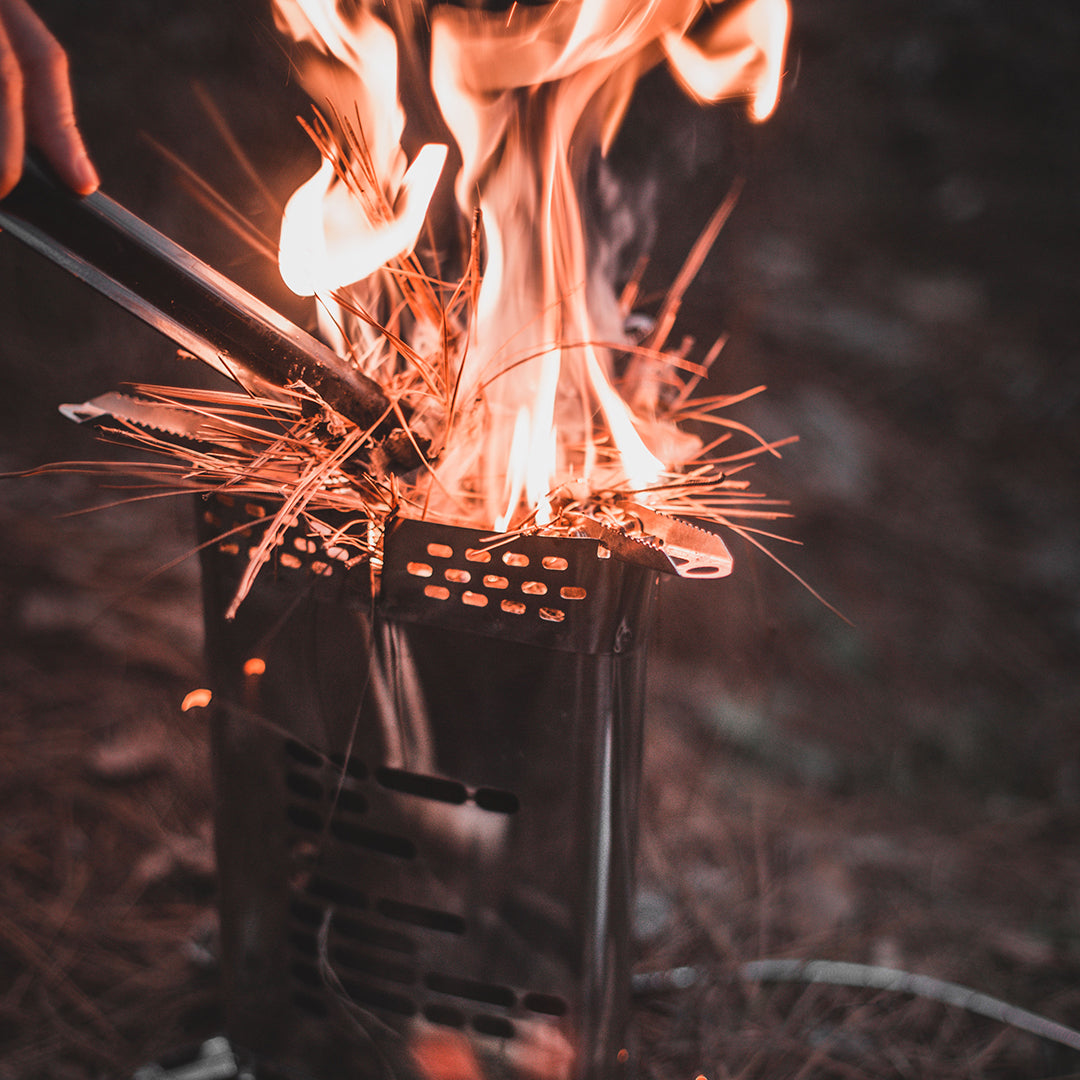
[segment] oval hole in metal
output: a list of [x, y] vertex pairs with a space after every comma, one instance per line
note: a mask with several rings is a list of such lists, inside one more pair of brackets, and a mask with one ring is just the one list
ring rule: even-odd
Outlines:
[[341, 984], [353, 1002], [360, 1005], [396, 1013], [406, 1017], [413, 1017], [418, 1010], [416, 1003], [406, 996], [388, 991], [349, 979], [342, 979]]
[[565, 1015], [570, 1007], [563, 998], [554, 995], [531, 992], [525, 995], [523, 1002], [524, 1007], [531, 1011], [558, 1017]]
[[513, 1024], [504, 1018], [480, 1014], [475, 1016], [472, 1022], [473, 1029], [480, 1034], [502, 1039], [510, 1039], [515, 1037], [516, 1030]]
[[413, 925], [457, 935], [465, 935], [467, 928], [464, 918], [454, 913], [407, 903], [403, 901], [388, 899], [383, 899], [377, 902], [377, 910], [387, 918]]
[[286, 773], [285, 780], [286, 787], [294, 794], [302, 798], [318, 802], [323, 798], [323, 789], [321, 784], [310, 776], [296, 771], [291, 770]]
[[358, 909], [366, 909], [368, 905], [368, 897], [364, 892], [350, 885], [328, 878], [320, 876], [315, 876], [308, 883], [305, 890], [307, 894], [324, 900]]
[[368, 810], [368, 801], [360, 792], [344, 787], [337, 792], [336, 799], [336, 809], [349, 813], [363, 814]]
[[323, 756], [296, 740], [290, 739], [285, 742], [284, 747], [286, 754], [295, 761], [303, 765], [314, 768], [322, 767], [324, 761]]
[[[404, 954], [413, 955], [416, 950], [415, 942], [407, 935], [381, 927], [374, 926], [364, 921], [347, 916], [334, 916], [331, 922], [331, 931], [342, 938], [370, 946]], [[316, 925], [321, 925], [321, 919]]]
[[370, 975], [403, 985], [410, 986], [416, 983], [418, 976], [416, 969], [411, 964], [392, 961], [384, 957], [378, 957], [362, 952], [349, 946], [339, 945], [331, 949], [330, 955], [331, 961], [355, 973]]
[[455, 1028], [463, 1028], [466, 1023], [466, 1016], [460, 1011], [450, 1006], [441, 1004], [429, 1004], [423, 1009], [423, 1014], [426, 1019], [433, 1023]]
[[680, 570], [681, 575], [685, 577], [716, 578], [715, 577], [727, 576], [728, 572], [725, 568], [717, 566], [698, 565], [694, 565], [685, 570]]
[[511, 792], [490, 788], [481, 788], [476, 791], [474, 797], [475, 804], [482, 809], [492, 812], [507, 814], [516, 813], [520, 808], [520, 801], [516, 795]]
[[345, 843], [396, 858], [410, 860], [416, 857], [417, 851], [415, 844], [409, 839], [359, 826], [347, 821], [336, 819], [331, 822], [330, 830], [337, 839]]
[[457, 781], [384, 766], [376, 768], [375, 777], [380, 785], [388, 789], [416, 796], [459, 805], [467, 802], [468, 792], [464, 785]]
[[368, 775], [368, 770], [366, 765], [361, 759], [354, 757], [345, 758], [341, 753], [330, 754], [330, 761], [340, 769], [344, 768], [345, 773], [349, 776], [361, 780], [366, 779]]
[[516, 1002], [516, 994], [508, 987], [435, 972], [425, 975], [424, 983], [430, 989], [440, 993], [486, 1004], [512, 1009]]

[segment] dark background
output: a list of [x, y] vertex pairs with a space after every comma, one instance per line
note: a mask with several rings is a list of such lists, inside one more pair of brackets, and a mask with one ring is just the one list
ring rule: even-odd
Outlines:
[[[721, 583], [667, 582], [655, 655], [646, 778], [642, 963], [680, 962], [717, 951], [716, 970], [775, 952], [892, 964], [960, 980], [1078, 1025], [1080, 870], [1074, 853], [1080, 802], [1080, 517], [1077, 336], [1077, 115], [1074, 73], [1080, 18], [1070, 1], [929, 0], [922, 4], [796, 1], [787, 80], [777, 116], [753, 130], [730, 108], [697, 110], [660, 76], [647, 80], [614, 157], [629, 194], [654, 216], [649, 288], [662, 290], [736, 173], [748, 180], [740, 204], [686, 299], [680, 329], [705, 347], [722, 331], [731, 335], [711, 380], [716, 393], [769, 386], [734, 414], [772, 439], [798, 433], [802, 441], [756, 469], [756, 485], [792, 501], [794, 547], [771, 547], [851, 622], [843, 622], [781, 568], [735, 539], [736, 575]], [[114, 1075], [218, 1021], [213, 963], [211, 815], [202, 720], [177, 704], [202, 679], [198, 578], [186, 504], [160, 501], [65, 517], [118, 496], [81, 475], [3, 480], [0, 660], [0, 837], [6, 866], [0, 893], [0, 1077]], [[261, 4], [124, 0], [98, 6], [43, 0], [37, 8], [70, 51], [80, 119], [107, 193], [252, 290], [303, 318], [267, 265], [204, 213], [145, 135], [167, 146], [273, 237], [278, 213], [248, 180], [199, 102], [202, 85], [279, 203], [314, 166], [315, 156], [292, 117], [306, 107]], [[0, 470], [115, 454], [55, 412], [130, 379], [188, 383], [203, 376], [139, 323], [0, 235]], [[794, 1076], [826, 1022], [799, 997], [800, 1028], [783, 999], [700, 994], [671, 1014], [684, 1019], [677, 1038], [650, 1013], [646, 1027], [657, 1062], [678, 1045], [693, 1069], [723, 1060], [732, 1075]], [[868, 1026], [856, 1057], [872, 1075], [1062, 1075], [1071, 1067], [1025, 1038], [960, 1024], [908, 1011], [894, 1028]], [[768, 1060], [752, 1034], [781, 1029]], [[847, 1075], [827, 1056], [808, 1075]]]

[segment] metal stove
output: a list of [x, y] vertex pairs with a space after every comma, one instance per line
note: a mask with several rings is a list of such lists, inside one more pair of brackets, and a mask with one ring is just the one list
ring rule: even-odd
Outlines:
[[484, 1077], [587, 1078], [614, 1076], [627, 1068], [628, 928], [640, 755], [646, 632], [657, 583], [655, 570], [614, 559], [597, 539], [523, 537], [494, 547], [468, 529], [400, 519], [389, 532], [378, 586], [366, 566], [349, 570], [303, 534], [288, 536], [231, 623], [222, 617], [260, 529], [262, 506], [225, 500], [204, 504], [203, 533], [208, 541], [250, 518], [252, 539], [236, 534], [208, 545], [203, 556], [208, 651], [217, 704], [213, 738], [223, 954], [229, 1037], [259, 1063], [260, 1076], [343, 1078], [417, 1075], [417, 1046], [463, 1046]]

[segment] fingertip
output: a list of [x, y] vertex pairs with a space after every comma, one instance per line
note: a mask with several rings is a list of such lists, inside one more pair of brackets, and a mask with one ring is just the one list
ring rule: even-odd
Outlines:
[[89, 157], [83, 155], [74, 162], [72, 173], [72, 188], [78, 195], [85, 196], [97, 190], [100, 185], [100, 178]]
[[90, 194], [100, 186], [100, 179], [76, 130], [72, 129], [61, 133], [61, 137], [41, 141], [37, 145], [54, 170], [59, 180], [78, 195], [83, 196]]
[[5, 198], [17, 185], [22, 173], [22, 152], [16, 154], [5, 154], [0, 160], [0, 199]]

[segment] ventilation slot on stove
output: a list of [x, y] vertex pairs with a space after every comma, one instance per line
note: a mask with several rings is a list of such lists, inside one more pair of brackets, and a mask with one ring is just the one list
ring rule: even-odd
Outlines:
[[479, 808], [492, 812], [506, 814], [516, 814], [520, 807], [520, 801], [516, 795], [511, 792], [490, 788], [480, 788], [475, 792], [474, 801]]
[[472, 1027], [478, 1034], [485, 1035], [501, 1039], [511, 1039], [515, 1037], [516, 1030], [513, 1024], [505, 1018], [479, 1014], [473, 1018]]
[[417, 926], [453, 934], [464, 935], [467, 928], [465, 920], [461, 916], [448, 912], [419, 906], [396, 900], [384, 899], [377, 902], [377, 910], [387, 918]]
[[359, 909], [367, 909], [369, 901], [366, 894], [352, 886], [324, 877], [316, 876], [311, 878], [306, 887], [307, 894], [336, 904]]
[[423, 1010], [424, 1017], [432, 1023], [459, 1029], [465, 1027], [468, 1018], [461, 1011], [451, 1006], [439, 1004], [428, 1004]]
[[347, 758], [343, 755], [335, 753], [330, 755], [329, 759], [340, 771], [343, 767], [346, 774], [354, 779], [363, 780], [368, 777], [369, 771], [365, 763], [361, 760], [351, 756]]
[[429, 973], [424, 980], [427, 987], [436, 992], [485, 1004], [511, 1008], [516, 1004], [516, 996], [511, 988], [438, 973]]
[[566, 1014], [569, 1008], [569, 1003], [559, 996], [537, 993], [527, 993], [523, 1000], [524, 1007], [530, 1011], [556, 1017], [560, 1017]]
[[411, 955], [415, 953], [416, 947], [412, 939], [402, 933], [373, 925], [347, 916], [335, 915], [331, 922], [331, 931], [341, 938], [369, 946], [381, 948], [391, 951]]
[[406, 996], [388, 991], [349, 979], [343, 978], [341, 984], [350, 999], [354, 1004], [392, 1012], [407, 1017], [413, 1017], [419, 1009], [416, 1003]]
[[330, 827], [332, 833], [339, 841], [375, 852], [397, 858], [410, 860], [416, 858], [417, 852], [415, 844], [407, 838], [381, 832], [340, 820], [333, 820]]
[[335, 795], [335, 804], [337, 809], [344, 812], [358, 814], [364, 814], [368, 809], [368, 801], [361, 793], [347, 788], [341, 788]]
[[285, 780], [287, 789], [294, 794], [302, 798], [318, 802], [323, 798], [323, 788], [319, 782], [306, 774], [291, 770], [286, 773]]
[[351, 972], [370, 976], [407, 986], [412, 986], [417, 982], [418, 974], [412, 966], [391, 961], [383, 957], [377, 957], [362, 953], [346, 946], [337, 946], [331, 950], [330, 959], [335, 968], [347, 969]]
[[374, 774], [380, 786], [399, 792], [433, 800], [454, 804], [464, 804], [468, 797], [467, 789], [459, 782], [387, 767], [379, 767]]
[[284, 744], [287, 755], [300, 764], [313, 768], [320, 768], [324, 762], [324, 757], [297, 740], [289, 739]]

